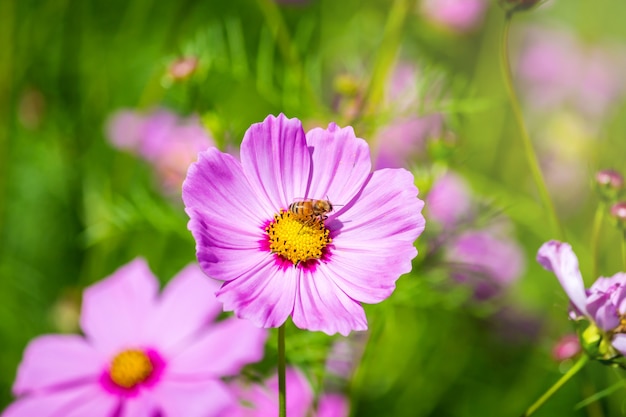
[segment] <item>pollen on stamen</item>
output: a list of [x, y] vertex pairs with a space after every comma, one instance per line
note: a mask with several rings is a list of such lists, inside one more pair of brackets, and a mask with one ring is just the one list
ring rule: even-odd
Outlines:
[[143, 351], [135, 349], [130, 349], [120, 352], [113, 360], [109, 372], [111, 380], [120, 387], [127, 388], [131, 388], [140, 383], [145, 381], [152, 373], [153, 369], [153, 365], [149, 357]]
[[268, 236], [269, 250], [283, 258], [292, 262], [295, 266], [300, 263], [315, 259], [320, 259], [324, 253], [324, 248], [333, 241], [329, 236], [329, 231], [325, 226], [323, 219], [304, 219], [294, 215], [289, 211], [282, 210], [274, 216], [274, 219], [265, 229]]

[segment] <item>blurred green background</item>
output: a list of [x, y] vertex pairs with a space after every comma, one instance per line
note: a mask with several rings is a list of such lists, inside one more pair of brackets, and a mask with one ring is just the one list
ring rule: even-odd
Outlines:
[[[361, 363], [347, 387], [354, 416], [518, 416], [570, 366], [555, 362], [549, 354], [555, 342], [573, 328], [566, 315], [567, 299], [554, 276], [542, 270], [533, 260], [538, 247], [553, 236], [531, 180], [501, 78], [498, 52], [504, 14], [495, 2], [489, 4], [482, 23], [469, 33], [452, 33], [432, 24], [419, 12], [419, 2], [402, 0], [313, 0], [300, 4], [276, 4], [269, 0], [197, 1], [0, 0], [0, 387], [0, 409], [12, 400], [10, 389], [23, 349], [30, 339], [44, 333], [74, 331], [81, 290], [137, 256], [143, 256], [164, 283], [196, 256], [180, 198], [163, 195], [147, 162], [111, 147], [105, 137], [105, 121], [116, 109], [167, 107], [181, 114], [198, 113], [220, 147], [237, 146], [249, 125], [279, 112], [302, 119], [306, 126], [325, 126], [329, 121], [354, 125], [357, 136], [369, 139], [388, 115], [380, 106], [382, 85], [398, 57], [423, 67], [423, 83], [437, 82], [444, 94], [430, 101], [431, 110], [443, 113], [456, 141], [442, 152], [431, 151], [411, 166], [424, 193], [443, 166], [461, 173], [489, 207], [503, 211], [511, 220], [527, 259], [526, 273], [504, 296], [485, 304], [470, 302], [466, 289], [445, 284], [448, 275], [439, 258], [426, 256], [435, 231], [420, 237], [414, 271], [398, 281], [398, 289], [388, 301], [366, 308], [371, 330]], [[560, 0], [515, 17], [510, 45], [514, 57], [523, 28], [533, 25], [568, 28], [584, 42], [611, 41], [626, 47], [626, 3], [614, 0]], [[575, 412], [574, 405], [622, 379], [625, 373], [592, 362], [545, 405], [536, 415], [610, 416], [626, 413], [625, 388]], [[622, 99], [585, 144], [577, 161], [586, 172], [612, 167], [623, 170], [626, 160], [626, 121]], [[588, 175], [581, 187], [587, 191], [556, 205], [574, 247], [588, 285], [593, 282], [590, 243], [591, 225], [599, 199], [591, 189], [592, 178]], [[334, 338], [289, 329], [288, 359], [316, 375], [323, 366], [326, 349]], [[600, 274], [610, 275], [621, 269], [620, 233], [606, 221], [600, 245]], [[333, 102], [346, 91], [340, 81], [366, 84], [363, 111], [355, 117], [337, 110]], [[168, 65], [181, 56], [196, 56], [200, 63], [196, 74], [181, 83], [167, 77]], [[575, 147], [569, 128], [556, 125], [540, 138], [566, 153]], [[273, 337], [268, 345], [268, 362], [274, 358]], [[512, 317], [500, 317], [503, 306], [509, 307]], [[540, 130], [531, 124], [531, 136]]]

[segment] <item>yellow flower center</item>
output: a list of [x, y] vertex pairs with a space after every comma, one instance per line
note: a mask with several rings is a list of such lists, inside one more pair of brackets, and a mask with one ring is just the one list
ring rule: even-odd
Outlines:
[[329, 236], [329, 230], [326, 228], [323, 220], [319, 218], [305, 218], [295, 215], [290, 211], [286, 211], [281, 209], [279, 213], [274, 216], [274, 219], [265, 229], [268, 235], [270, 251], [290, 261], [295, 265], [301, 262], [321, 258], [323, 254], [323, 249], [333, 241]]
[[124, 388], [131, 388], [147, 379], [151, 374], [153, 370], [153, 366], [151, 361], [143, 351], [134, 349], [130, 349], [122, 352], [114, 357], [110, 370], [110, 376], [112, 381]]

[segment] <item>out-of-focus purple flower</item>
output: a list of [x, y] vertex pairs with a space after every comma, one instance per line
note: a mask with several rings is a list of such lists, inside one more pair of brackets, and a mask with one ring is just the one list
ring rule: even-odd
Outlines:
[[537, 261], [546, 269], [554, 273], [571, 301], [570, 318], [575, 319], [586, 317], [595, 325], [602, 334], [602, 338], [608, 340], [614, 348], [622, 354], [626, 354], [626, 329], [624, 324], [626, 316], [626, 273], [619, 272], [609, 278], [599, 277], [589, 289], [585, 289], [577, 258], [569, 244], [556, 241], [550, 241], [543, 244], [538, 252]]
[[421, 11], [427, 19], [434, 23], [456, 32], [465, 32], [473, 29], [482, 23], [487, 4], [485, 0], [423, 0], [421, 6]]
[[117, 270], [114, 274], [86, 289], [83, 296], [81, 327], [85, 335], [48, 335], [35, 338], [26, 348], [13, 388], [19, 399], [3, 412], [3, 417], [26, 417], [79, 416], [102, 417], [135, 416], [142, 417], [167, 416], [206, 417], [223, 415], [221, 411], [235, 402], [235, 396], [221, 377], [237, 375], [244, 364], [261, 360], [267, 333], [245, 321], [233, 318], [210, 324], [221, 311], [221, 305], [213, 296], [219, 285], [208, 279], [196, 265], [189, 266], [175, 276], [159, 297], [159, 282], [150, 271], [145, 261], [138, 259]]
[[[425, 222], [421, 212], [424, 203], [417, 198], [418, 191], [412, 175], [404, 169], [389, 169], [372, 172], [369, 148], [365, 141], [356, 137], [351, 127], [340, 128], [332, 122], [327, 129], [317, 128], [305, 133], [299, 120], [269, 116], [261, 123], [253, 124], [245, 134], [241, 147], [241, 161], [214, 148], [200, 154], [198, 162], [190, 167], [183, 188], [183, 199], [190, 221], [188, 225], [197, 243], [197, 258], [207, 275], [225, 281], [217, 295], [225, 309], [262, 327], [279, 327], [290, 315], [296, 327], [346, 335], [351, 331], [368, 329], [362, 303], [379, 303], [391, 294], [400, 275], [411, 271], [411, 260], [417, 253], [413, 243], [424, 229]], [[311, 207], [293, 210], [289, 206], [303, 199], [328, 200], [342, 207], [316, 216]]]
[[519, 78], [522, 85], [521, 89], [533, 109], [539, 113], [558, 108], [569, 107], [582, 114], [591, 118], [600, 119], [621, 99], [626, 91], [621, 76], [626, 68], [626, 51], [602, 45], [583, 45], [569, 32], [536, 28], [532, 28], [526, 33], [523, 46], [520, 53], [518, 68]]
[[131, 110], [122, 110], [114, 114], [110, 119], [107, 125], [107, 135], [112, 144], [117, 148], [132, 152], [149, 162], [155, 169], [165, 188], [170, 191], [179, 190], [189, 165], [197, 159], [198, 153], [214, 145], [213, 139], [201, 124], [197, 116], [182, 118], [165, 109], [159, 109], [145, 115]]
[[575, 334], [567, 334], [560, 339], [554, 346], [552, 350], [552, 356], [556, 361], [560, 362], [565, 360], [570, 359], [577, 355], [581, 352], [581, 346], [579, 337]]
[[373, 151], [376, 156], [376, 161], [375, 165], [376, 169], [407, 167], [416, 157], [424, 153], [427, 139], [434, 137], [441, 131], [441, 123], [442, 119], [441, 115], [435, 114], [427, 116], [397, 119], [382, 127], [376, 134], [373, 146]]
[[510, 238], [496, 235], [490, 230], [472, 230], [461, 234], [448, 243], [446, 254], [446, 260], [453, 266], [452, 277], [460, 282], [466, 283], [474, 288], [475, 297], [482, 300], [490, 298], [497, 294], [504, 288], [510, 285], [522, 275], [525, 269], [524, 255], [520, 246]]
[[426, 200], [427, 214], [428, 218], [437, 222], [447, 229], [452, 229], [464, 220], [472, 217], [472, 206], [470, 190], [465, 180], [455, 173], [447, 172], [436, 181], [427, 195]]
[[[317, 410], [314, 410], [314, 396], [313, 391], [306, 377], [298, 370], [294, 368], [286, 368], [286, 400], [287, 416], [292, 417], [347, 417], [349, 413], [349, 403], [343, 395], [332, 393], [322, 394], [318, 401]], [[278, 415], [278, 376], [275, 374], [262, 385], [257, 384], [247, 385], [237, 384], [235, 389], [239, 392], [240, 404], [229, 407], [223, 415], [231, 417], [266, 417]]]
[[443, 117], [437, 113], [421, 115], [419, 110], [420, 100], [417, 82], [418, 71], [415, 65], [401, 61], [396, 66], [387, 84], [385, 101], [388, 112], [394, 116], [377, 131], [372, 140], [372, 151], [375, 156], [375, 169], [406, 167], [419, 156], [425, 153], [427, 140], [438, 136], [442, 134]]

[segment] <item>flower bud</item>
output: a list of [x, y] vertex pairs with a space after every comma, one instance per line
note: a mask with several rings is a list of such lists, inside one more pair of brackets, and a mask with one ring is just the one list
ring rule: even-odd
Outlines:
[[581, 346], [580, 341], [578, 335], [574, 334], [569, 334], [562, 337], [554, 346], [552, 350], [552, 356], [555, 361], [561, 362], [565, 360], [570, 359], [577, 355], [581, 352]]
[[610, 212], [612, 217], [616, 220], [618, 227], [625, 229], [626, 227], [626, 202], [621, 201], [614, 204], [611, 208]]
[[618, 171], [610, 169], [605, 169], [597, 172], [595, 176], [595, 183], [603, 199], [611, 201], [615, 199], [624, 186], [624, 178]]
[[168, 69], [168, 73], [172, 79], [179, 81], [187, 78], [193, 74], [196, 69], [198, 65], [198, 59], [195, 57], [183, 57], [185, 58], [180, 58], [171, 63]]

